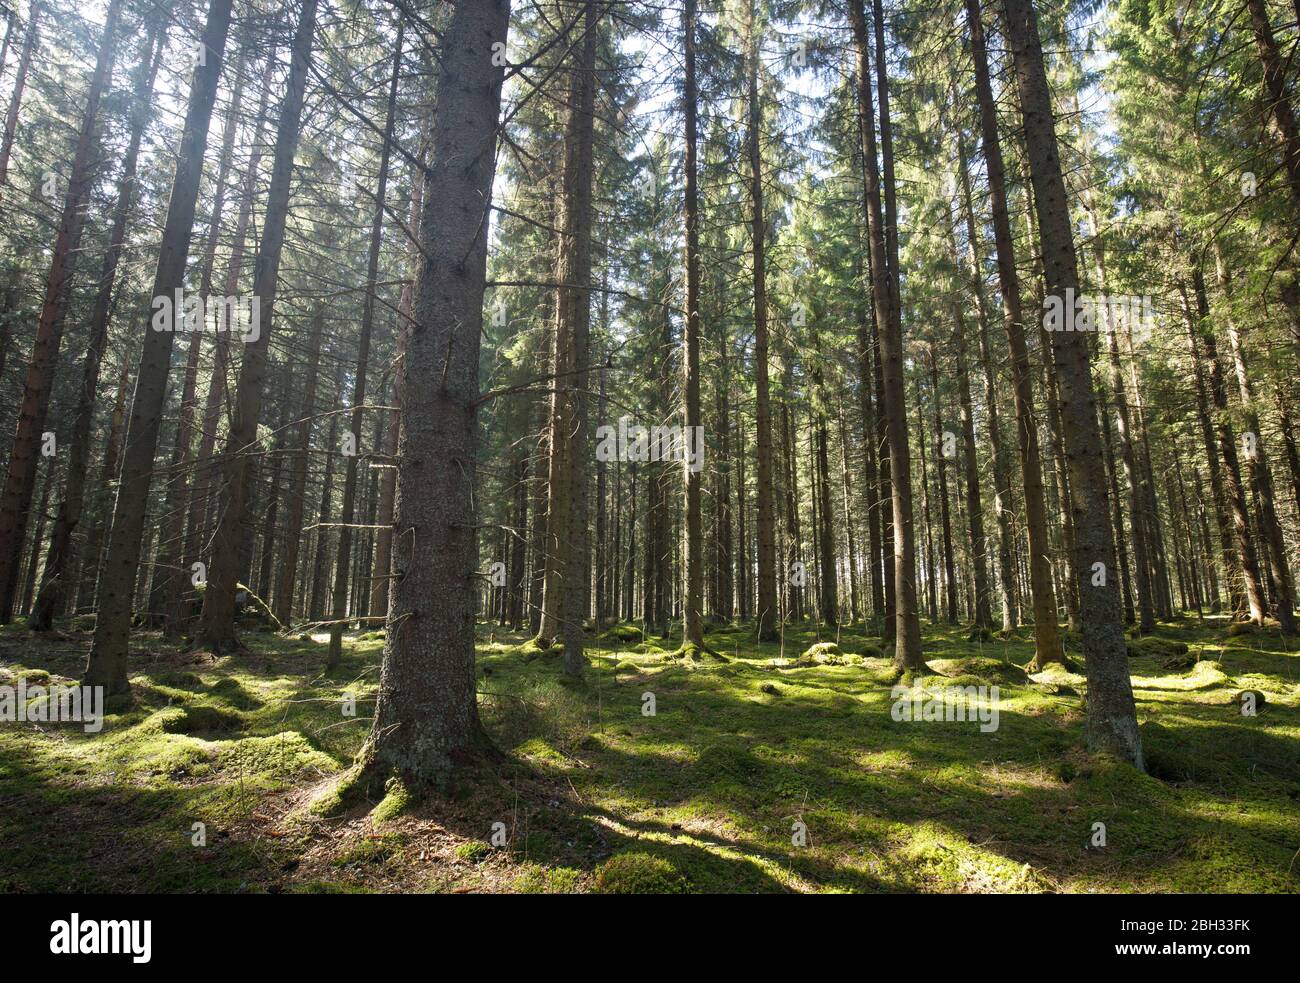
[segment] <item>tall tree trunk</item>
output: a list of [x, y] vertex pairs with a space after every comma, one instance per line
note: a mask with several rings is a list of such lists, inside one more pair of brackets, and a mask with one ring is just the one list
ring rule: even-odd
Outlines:
[[[1231, 315], [1225, 321], [1245, 424], [1243, 436], [1248, 442], [1245, 451], [1246, 467], [1259, 498], [1259, 528], [1275, 589], [1274, 613], [1284, 634], [1293, 635], [1297, 629], [1294, 611], [1294, 588], [1282, 528], [1277, 513], [1273, 480], [1263, 437], [1254, 389], [1248, 370], [1241, 328]], [[1221, 249], [1216, 240], [1216, 265], [1219, 279], [1227, 297], [1231, 300], [1231, 286]]]
[[27, 624], [34, 630], [50, 630], [54, 617], [62, 613], [67, 595], [67, 579], [74, 535], [81, 518], [93, 420], [102, 359], [106, 344], [117, 270], [135, 197], [135, 178], [142, 134], [150, 114], [150, 98], [165, 45], [159, 42], [160, 30], [155, 21], [142, 48], [139, 73], [133, 95], [131, 134], [128, 143], [106, 253], [102, 266], [86, 346], [81, 385], [76, 406], [64, 490], [52, 531], [38, 599]]
[[[213, 479], [220, 466], [214, 455], [221, 413], [226, 408], [230, 344], [228, 332], [220, 331], [215, 336], [213, 365], [204, 407], [193, 485], [188, 489], [187, 516], [181, 567], [188, 572], [201, 555], [206, 562], [210, 555], [208, 521]], [[264, 145], [264, 129], [274, 70], [278, 62], [274, 50], [268, 53], [254, 129], [252, 145], [224, 281], [224, 296], [236, 296], [240, 282]], [[176, 621], [188, 616], [194, 607], [194, 597], [178, 591], [169, 619]], [[326, 250], [334, 245], [332, 226], [327, 225], [320, 244]]]
[[[85, 673], [86, 685], [103, 685], [108, 695], [128, 693], [127, 661], [135, 579], [138, 571], [155, 456], [165, 400], [174, 332], [151, 330], [145, 332], [130, 417], [124, 443], [122, 469], [109, 538], [100, 573], [95, 634]], [[151, 297], [158, 299], [170, 298], [182, 287], [213, 106], [219, 83], [233, 0], [211, 0], [201, 44], [206, 55], [195, 69]]]
[[[970, 535], [973, 584], [973, 625], [975, 629], [992, 629], [986, 535], [984, 528], [977, 448], [975, 438], [966, 323], [959, 291], [954, 283], [952, 306], [959, 407], [961, 419], [966, 502]], [[952, 216], [948, 213], [945, 226], [949, 234], [950, 261], [957, 277], [961, 268]]]
[[292, 619], [304, 519], [308, 457], [311, 445], [311, 434], [315, 412], [324, 318], [324, 303], [318, 300], [313, 308], [310, 323], [307, 362], [304, 373], [304, 394], [296, 426], [296, 439], [290, 471], [288, 495], [288, 513], [284, 534], [284, 551], [280, 568], [279, 584], [273, 609], [278, 620], [287, 626]]
[[1031, 598], [1034, 613], [1035, 655], [1030, 667], [1036, 669], [1063, 658], [1051, 573], [1050, 548], [1046, 520], [1041, 462], [1036, 427], [1029, 356], [1025, 338], [1025, 326], [1005, 182], [1005, 175], [994, 100], [989, 77], [987, 53], [978, 0], [966, 0], [966, 12], [973, 56], [976, 94], [979, 110], [1005, 325], [1010, 350], [1029, 549], [1029, 570]]
[[[406, 256], [410, 279], [401, 289], [397, 312], [395, 368], [392, 391], [392, 403], [396, 407], [391, 426], [387, 429], [384, 450], [385, 459], [380, 481], [375, 559], [371, 595], [371, 610], [377, 614], [387, 615], [393, 555], [393, 523], [397, 473], [396, 456], [403, 419], [401, 408], [404, 399], [403, 374], [400, 367], [405, 355], [413, 320], [414, 277], [419, 267], [420, 252], [418, 240], [412, 237], [407, 245]], [[428, 127], [422, 130], [417, 156], [420, 167], [412, 166], [410, 177], [412, 187], [408, 223], [411, 237], [417, 235], [422, 212], [425, 177], [423, 165], [428, 153]]]
[[29, 361], [15, 435], [10, 451], [6, 480], [0, 498], [0, 624], [9, 622], [18, 585], [19, 562], [35, 485], [39, 447], [46, 422], [64, 326], [70, 302], [71, 285], [78, 263], [89, 195], [98, 175], [95, 158], [97, 153], [96, 126], [101, 98], [110, 85], [123, 0], [113, 0], [109, 8], [95, 66], [89, 85], [67, 191], [53, 248], [42, 306]]
[[[185, 597], [189, 591], [181, 586], [191, 573], [180, 566], [184, 558], [184, 533], [190, 489], [190, 472], [193, 462], [194, 427], [199, 363], [204, 331], [191, 334], [183, 379], [180, 412], [165, 499], [168, 506], [148, 611], [165, 613], [164, 631], [171, 636], [180, 632], [187, 612]], [[214, 184], [214, 198], [201, 265], [200, 296], [206, 301], [212, 294], [212, 278], [225, 203], [225, 191], [240, 119], [247, 45], [239, 45], [239, 54], [233, 70], [232, 93], [223, 135], [221, 152]], [[275, 61], [268, 58], [268, 73]]]
[[[306, 611], [309, 622], [318, 622], [323, 620], [325, 596], [330, 569], [330, 517], [334, 494], [334, 470], [338, 445], [339, 413], [330, 413], [325, 465], [314, 532], [315, 548], [308, 566], [312, 571], [311, 591], [307, 597]], [[341, 379], [335, 379], [335, 394], [341, 391]]]
[[892, 513], [895, 664], [905, 670], [925, 669], [920, 636], [908, 426], [903, 387], [902, 341], [897, 278], [897, 230], [893, 216], [893, 162], [886, 71], [883, 61], [883, 24], [878, 2], [874, 8], [877, 70], [884, 169], [884, 188], [891, 215], [882, 214], [880, 166], [876, 152], [875, 111], [870, 85], [872, 56], [862, 0], [849, 0], [849, 11], [855, 40], [860, 124], [865, 163], [867, 208], [873, 300], [880, 345], [879, 361], [893, 505]]
[[475, 503], [479, 353], [486, 266], [486, 240], [503, 70], [492, 61], [494, 43], [504, 48], [510, 9], [505, 0], [457, 4], [444, 33], [429, 170], [421, 226], [422, 255], [414, 306], [415, 322], [404, 366], [406, 392], [424, 395], [407, 405], [400, 446], [395, 547], [402, 575], [393, 582], [374, 728], [358, 760], [362, 789], [377, 798], [392, 775], [413, 786], [444, 785], [455, 765], [486, 745], [477, 710], [474, 646], [477, 547]]
[[854, 622], [862, 611], [857, 562], [858, 554], [857, 543], [854, 528], [851, 483], [849, 463], [849, 431], [845, 421], [842, 401], [837, 400], [837, 418], [840, 449], [840, 469], [844, 525], [847, 549], [847, 570], [850, 594], [850, 608], [848, 620]]
[[958, 155], [958, 175], [961, 186], [963, 209], [968, 242], [968, 261], [971, 267], [971, 283], [976, 299], [978, 318], [978, 343], [983, 377], [994, 485], [994, 509], [998, 524], [998, 567], [1002, 609], [1002, 629], [1005, 634], [1012, 631], [1019, 622], [1015, 568], [1012, 559], [1013, 536], [1011, 518], [1014, 511], [1008, 456], [1003, 446], [997, 399], [997, 386], [989, 332], [989, 317], [978, 244], [978, 238], [969, 170], [964, 140], [960, 128], [957, 133]]
[[[684, 160], [685, 284], [686, 312], [684, 346], [684, 368], [686, 447], [694, 447], [693, 434], [702, 431], [700, 392], [699, 210], [697, 184], [697, 123], [695, 58], [696, 0], [685, 0], [682, 17], [684, 41], [684, 88], [683, 97], [685, 153]], [[701, 507], [701, 487], [702, 469], [684, 463], [685, 501], [685, 541], [686, 567], [683, 646], [704, 647], [702, 604], [703, 553]]]
[[229, 651], [238, 647], [234, 624], [236, 587], [241, 569], [240, 550], [249, 495], [251, 455], [256, 447], [280, 264], [302, 108], [316, 22], [317, 0], [304, 0], [292, 49], [290, 68], [279, 123], [261, 241], [259, 245], [252, 294], [260, 302], [261, 324], [257, 337], [245, 343], [235, 401], [234, 419], [227, 440], [223, 473], [222, 505], [213, 539], [213, 552], [196, 643], [213, 652]]
[[1209, 309], [1203, 275], [1198, 265], [1193, 270], [1193, 284], [1197, 299], [1198, 327], [1195, 331], [1189, 326], [1194, 359], [1200, 359], [1198, 342], [1204, 346], [1204, 357], [1209, 369], [1209, 386], [1214, 406], [1219, 452], [1222, 458], [1225, 496], [1232, 518], [1237, 564], [1242, 576], [1243, 599], [1248, 607], [1250, 620], [1261, 625], [1267, 612], [1236, 446], [1235, 437], [1228, 409], [1227, 393], [1213, 329], [1209, 322]]
[[1288, 65], [1280, 52], [1272, 30], [1266, 0], [1245, 0], [1263, 71], [1263, 83], [1269, 109], [1282, 139], [1282, 154], [1289, 185], [1296, 204], [1300, 207], [1300, 129], [1286, 84]]
[[405, 24], [404, 15], [399, 11], [383, 136], [379, 158], [377, 184], [369, 247], [366, 286], [359, 334], [357, 363], [352, 390], [352, 407], [349, 426], [354, 453], [347, 458], [338, 542], [338, 561], [335, 568], [327, 668], [337, 667], [342, 657], [343, 622], [347, 613], [348, 585], [352, 554], [352, 527], [355, 517], [359, 454], [363, 445], [364, 407], [367, 390], [367, 375], [373, 327], [376, 288], [387, 194], [389, 165], [395, 120], [397, 92], [400, 78]]
[[565, 285], [559, 291], [560, 316], [557, 329], [568, 335], [569, 375], [556, 383], [566, 391], [567, 468], [561, 492], [569, 499], [567, 536], [567, 564], [564, 571], [560, 605], [564, 675], [580, 679], [586, 663], [583, 625], [587, 611], [588, 513], [588, 464], [590, 450], [587, 391], [589, 387], [590, 340], [592, 207], [596, 57], [599, 13], [597, 0], [582, 0], [574, 6], [575, 20], [582, 11], [582, 42], [570, 74], [570, 111], [565, 134], [565, 189], [558, 282]]
[[[1061, 394], [1062, 425], [1070, 468], [1070, 485], [1076, 532], [1075, 571], [1079, 585], [1083, 651], [1088, 679], [1087, 738], [1090, 749], [1110, 751], [1143, 770], [1143, 755], [1129, 675], [1127, 649], [1115, 577], [1096, 578], [1092, 564], [1109, 562], [1113, 553], [1102, 445], [1098, 429], [1096, 397], [1092, 384], [1087, 334], [1056, 332], [1053, 338], [1053, 352]], [[1079, 288], [1077, 261], [1036, 17], [1029, 0], [1004, 0], [1008, 38], [1017, 79], [1048, 296], [1063, 297]]]
[[753, 272], [753, 315], [755, 328], [754, 355], [756, 431], [757, 615], [757, 637], [760, 642], [777, 639], [776, 537], [772, 461], [772, 433], [769, 372], [769, 340], [766, 287], [766, 227], [761, 146], [762, 109], [759, 99], [759, 60], [756, 35], [754, 0], [749, 0], [746, 30], [748, 87], [747, 92], [747, 143], [751, 208], [750, 223]]
[[51, 457], [45, 468], [44, 479], [41, 483], [41, 492], [35, 512], [36, 523], [33, 529], [29, 549], [25, 551], [28, 561], [23, 583], [19, 609], [19, 613], [26, 613], [31, 610], [38, 566], [41, 558], [42, 548], [45, 538], [44, 533], [48, 517], [48, 505], [51, 492], [56, 482], [57, 461]]
[[110, 414], [97, 490], [94, 499], [93, 520], [82, 551], [83, 555], [75, 609], [81, 610], [94, 604], [98, 583], [106, 521], [110, 518], [113, 504], [113, 492], [118, 482], [121, 443], [126, 417], [126, 399], [133, 359], [128, 352], [121, 359], [116, 385], [114, 403]]
[[[947, 477], [948, 456], [941, 450], [935, 459], [938, 475], [940, 514], [945, 574], [945, 618], [949, 624], [957, 624], [957, 590], [952, 533], [949, 509], [949, 495]], [[935, 439], [942, 440], [943, 428], [939, 392], [939, 378], [935, 346], [931, 341], [928, 352], [931, 372], [931, 385], [934, 408]]]

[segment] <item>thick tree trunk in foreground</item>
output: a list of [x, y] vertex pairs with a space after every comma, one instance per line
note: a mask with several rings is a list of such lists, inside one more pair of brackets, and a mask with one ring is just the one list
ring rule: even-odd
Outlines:
[[70, 298], [71, 285], [77, 266], [89, 195], [96, 176], [95, 159], [97, 148], [95, 132], [100, 101], [110, 82], [115, 58], [122, 0], [114, 0], [109, 9], [94, 71], [90, 82], [65, 199], [52, 251], [48, 276], [27, 372], [3, 491], [0, 495], [0, 624], [9, 622], [18, 588], [20, 561], [36, 479], [37, 466]]
[[[1127, 649], [1115, 576], [1096, 577], [1094, 563], [1109, 564], [1114, 554], [1101, 438], [1098, 430], [1096, 398], [1091, 379], [1089, 340], [1085, 332], [1054, 332], [1053, 352], [1061, 394], [1062, 425], [1070, 467], [1070, 486], [1076, 533], [1075, 574], [1079, 585], [1082, 644], [1088, 680], [1086, 733], [1090, 750], [1112, 752], [1140, 769], [1145, 767], [1129, 675]], [[1079, 286], [1076, 255], [1036, 17], [1029, 0], [1004, 0], [1009, 41], [1018, 82], [1048, 296], [1062, 297]]]
[[240, 550], [249, 492], [251, 456], [255, 448], [264, 387], [282, 247], [288, 212], [293, 167], [316, 20], [317, 0], [304, 0], [292, 50], [290, 71], [280, 117], [262, 235], [251, 294], [260, 303], [261, 323], [256, 338], [245, 343], [235, 401], [235, 417], [226, 443], [222, 504], [213, 541], [213, 553], [196, 644], [217, 653], [238, 647], [234, 624], [236, 587], [242, 567]]
[[478, 598], [475, 490], [478, 431], [478, 378], [489, 203], [495, 164], [496, 139], [503, 69], [493, 63], [493, 44], [505, 45], [510, 3], [500, 0], [457, 4], [444, 34], [429, 168], [421, 226], [422, 255], [414, 303], [414, 324], [403, 369], [405, 392], [422, 398], [408, 400], [399, 451], [395, 561], [400, 576], [393, 583], [374, 727], [358, 761], [360, 788], [377, 798], [389, 776], [417, 786], [445, 785], [455, 767], [488, 744], [478, 718], [474, 652], [474, 624]]
[[[107, 550], [101, 567], [95, 634], [84, 677], [87, 685], [103, 685], [109, 695], [128, 692], [127, 660], [135, 581], [138, 570], [155, 455], [166, 394], [174, 332], [154, 330], [150, 325], [145, 334], [129, 423], [125, 438], [122, 468]], [[207, 55], [195, 69], [151, 296], [156, 299], [171, 298], [183, 282], [211, 116], [220, 77], [233, 0], [212, 0], [201, 42]]]

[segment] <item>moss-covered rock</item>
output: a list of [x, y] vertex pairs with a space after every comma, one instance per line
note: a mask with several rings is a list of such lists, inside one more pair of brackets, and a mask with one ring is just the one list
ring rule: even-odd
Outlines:
[[632, 643], [642, 641], [643, 635], [641, 628], [635, 625], [624, 623], [620, 623], [609, 628], [600, 637], [607, 642], [620, 643]]
[[1013, 662], [978, 656], [950, 660], [936, 661], [933, 668], [945, 676], [961, 679], [961, 685], [1027, 685], [1030, 681], [1024, 669]]
[[823, 641], [809, 646], [801, 655], [800, 660], [816, 664], [833, 665], [844, 665], [844, 657], [837, 642]]

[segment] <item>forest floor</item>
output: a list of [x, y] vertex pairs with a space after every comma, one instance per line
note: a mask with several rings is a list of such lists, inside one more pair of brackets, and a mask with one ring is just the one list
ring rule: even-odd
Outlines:
[[[590, 670], [580, 686], [562, 681], [558, 659], [516, 636], [480, 625], [479, 665], [482, 715], [506, 762], [463, 778], [448, 796], [407, 807], [320, 818], [308, 806], [349, 762], [367, 733], [383, 643], [379, 632], [349, 637], [342, 668], [325, 676], [325, 639], [246, 632], [249, 652], [216, 660], [141, 633], [133, 642], [133, 704], [108, 715], [98, 735], [71, 724], [0, 723], [0, 891], [259, 892], [408, 891], [989, 892], [1296, 892], [1300, 885], [1300, 650], [1269, 632], [1229, 636], [1224, 620], [1188, 616], [1135, 643], [1133, 679], [1151, 775], [1083, 752], [1082, 678], [1055, 668], [1031, 680], [1020, 669], [1032, 653], [1028, 628], [1008, 640], [971, 641], [955, 627], [925, 625], [926, 658], [950, 683], [999, 685], [998, 728], [988, 733], [972, 722], [907, 722], [891, 718], [891, 673], [875, 639], [845, 630], [836, 653], [805, 657], [817, 633], [787, 629], [784, 645], [755, 645], [749, 627], [713, 628], [706, 641], [723, 656], [674, 657], [670, 640], [639, 641], [628, 625], [593, 640]], [[0, 629], [0, 685], [75, 681], [90, 639], [84, 620], [37, 638], [19, 623]], [[1245, 689], [1263, 695], [1256, 716], [1242, 715], [1238, 695]], [[1106, 846], [1095, 846], [1097, 823], [1105, 823]]]

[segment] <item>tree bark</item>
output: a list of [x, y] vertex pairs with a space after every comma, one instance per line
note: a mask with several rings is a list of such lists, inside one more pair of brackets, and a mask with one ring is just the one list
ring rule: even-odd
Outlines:
[[974, 64], [975, 88], [979, 110], [1005, 324], [1010, 352], [1029, 549], [1030, 594], [1034, 613], [1035, 655], [1030, 667], [1036, 669], [1063, 659], [1052, 579], [1040, 455], [1036, 427], [1030, 367], [1012, 231], [1009, 216], [1004, 167], [988, 67], [988, 58], [978, 0], [966, 0], [966, 11]]
[[0, 623], [7, 623], [12, 615], [19, 579], [19, 563], [33, 497], [38, 461], [70, 298], [71, 286], [79, 258], [89, 196], [96, 179], [96, 124], [101, 100], [111, 81], [123, 0], [113, 0], [109, 8], [95, 66], [89, 85], [67, 189], [54, 245], [39, 319], [27, 371], [14, 439], [11, 447], [5, 484], [0, 497]]
[[290, 70], [279, 122], [262, 235], [259, 246], [253, 284], [253, 296], [260, 302], [261, 324], [257, 338], [245, 344], [235, 400], [235, 416], [227, 439], [223, 472], [222, 506], [213, 538], [213, 551], [196, 644], [215, 653], [238, 648], [234, 622], [236, 585], [241, 571], [241, 543], [249, 492], [251, 456], [255, 448], [274, 316], [274, 304], [291, 188], [291, 182], [316, 19], [317, 0], [304, 0], [292, 49]]
[[359, 785], [377, 797], [389, 776], [417, 786], [444, 785], [455, 766], [486, 746], [477, 711], [474, 659], [474, 615], [478, 591], [475, 501], [479, 356], [488, 223], [503, 70], [493, 63], [493, 43], [505, 44], [510, 5], [503, 0], [456, 4], [443, 37], [442, 60], [421, 229], [422, 256], [414, 305], [415, 321], [404, 366], [406, 392], [423, 394], [406, 406], [399, 456], [395, 551], [401, 558], [392, 589], [374, 727], [359, 759]]
[[[699, 211], [697, 184], [697, 123], [695, 58], [696, 0], [685, 0], [682, 17], [684, 41], [684, 86], [683, 99], [685, 154], [684, 160], [685, 288], [686, 307], [684, 353], [685, 420], [688, 446], [694, 446], [691, 436], [701, 428], [700, 384]], [[683, 463], [686, 514], [685, 529], [686, 578], [684, 602], [684, 644], [704, 648], [702, 604], [702, 558], [701, 481], [702, 471]]]
[[747, 127], [746, 140], [749, 166], [750, 222], [753, 281], [754, 355], [756, 431], [757, 629], [757, 641], [772, 641], [778, 637], [777, 620], [779, 616], [776, 581], [776, 531], [772, 463], [772, 433], [769, 370], [769, 339], [766, 285], [766, 225], [761, 147], [762, 112], [759, 97], [759, 62], [756, 36], [754, 0], [749, 0], [747, 22]]
[[27, 625], [35, 631], [50, 630], [55, 616], [62, 614], [68, 592], [66, 583], [72, 551], [73, 537], [81, 518], [93, 420], [102, 359], [106, 344], [117, 270], [135, 198], [135, 180], [139, 151], [145, 125], [150, 115], [150, 98], [165, 45], [159, 42], [160, 30], [154, 23], [142, 48], [139, 72], [132, 102], [132, 128], [126, 151], [108, 243], [92, 313], [70, 445], [64, 489], [52, 531], [39, 595]]
[[[862, 0], [849, 0], [849, 11], [855, 40], [861, 139], [864, 152], [873, 301], [880, 344], [879, 358], [893, 506], [893, 557], [895, 665], [904, 670], [925, 669], [920, 638], [908, 428], [903, 388], [902, 341], [897, 278], [897, 229], [891, 217], [882, 213], [880, 167], [876, 153], [875, 113], [870, 84], [872, 55]], [[878, 1], [874, 7], [877, 71], [884, 167], [885, 196], [893, 207], [893, 165], [886, 70], [883, 61], [883, 24]]]
[[[104, 686], [108, 695], [128, 693], [127, 659], [135, 580], [139, 567], [154, 460], [166, 394], [174, 332], [154, 330], [146, 329], [124, 447], [122, 469], [108, 544], [101, 567], [95, 634], [85, 673], [85, 684]], [[213, 106], [220, 77], [233, 0], [211, 0], [202, 39], [205, 57], [195, 69], [151, 297], [171, 298], [183, 281]]]
[[[1113, 553], [1102, 445], [1097, 424], [1097, 406], [1091, 376], [1087, 334], [1054, 332], [1052, 342], [1061, 399], [1062, 425], [1070, 467], [1070, 487], [1076, 532], [1075, 565], [1079, 585], [1082, 640], [1088, 683], [1086, 735], [1090, 750], [1111, 752], [1141, 769], [1145, 768], [1128, 668], [1127, 648], [1115, 578], [1093, 576], [1094, 562], [1109, 563]], [[1004, 0], [1008, 38], [1017, 79], [1036, 209], [1047, 295], [1062, 297], [1078, 288], [1077, 260], [1035, 12], [1029, 0]]]

